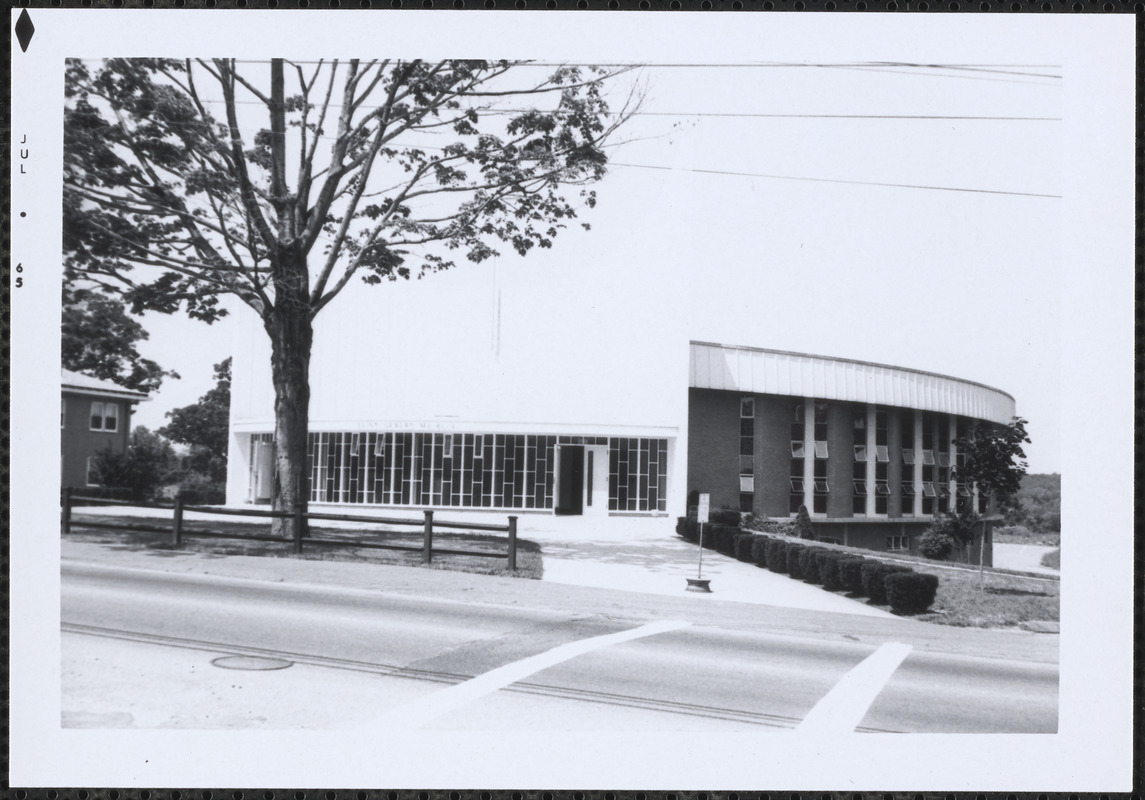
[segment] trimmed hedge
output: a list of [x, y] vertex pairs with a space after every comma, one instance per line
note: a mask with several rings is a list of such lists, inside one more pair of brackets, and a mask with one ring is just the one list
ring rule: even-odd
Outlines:
[[710, 511], [709, 516], [710, 522], [715, 525], [723, 525], [738, 528], [741, 522], [742, 518], [741, 512], [737, 510], [728, 508], [723, 508]]
[[752, 551], [754, 541], [757, 537], [753, 534], [740, 532], [735, 537], [735, 556], [739, 561], [749, 562], [753, 562], [753, 555]]
[[753, 538], [751, 547], [752, 559], [755, 564], [759, 567], [767, 567], [767, 553], [773, 541], [767, 537], [758, 535]]
[[888, 602], [885, 585], [886, 576], [893, 573], [913, 572], [912, 568], [876, 561], [871, 561], [862, 566], [862, 575], [863, 591], [873, 604], [884, 605]]
[[727, 525], [713, 525], [715, 536], [715, 546], [718, 551], [726, 555], [734, 557], [735, 553], [735, 539], [739, 532], [738, 528]]
[[702, 546], [709, 549], [717, 549], [717, 539], [716, 530], [718, 526], [713, 525], [709, 523], [704, 523], [702, 533], [703, 538], [702, 542]]
[[824, 589], [830, 591], [841, 591], [844, 587], [839, 570], [839, 564], [847, 558], [846, 554], [828, 550], [818, 559], [820, 579]]
[[787, 558], [788, 542], [781, 539], [773, 539], [768, 542], [766, 549], [766, 555], [767, 567], [770, 571], [781, 574], [787, 574]]
[[793, 542], [789, 542], [787, 546], [787, 574], [791, 577], [797, 579], [803, 579], [804, 575], [802, 568], [803, 563], [802, 558], [804, 552], [807, 548], [804, 545]]
[[938, 585], [938, 577], [932, 574], [912, 572], [890, 573], [884, 579], [886, 594], [892, 611], [899, 614], [916, 614], [926, 611], [934, 601]]
[[820, 584], [819, 559], [827, 550], [817, 547], [807, 547], [802, 552], [800, 558], [800, 570], [803, 580], [815, 584]]
[[862, 567], [868, 560], [859, 556], [842, 555], [835, 564], [839, 583], [842, 589], [852, 593], [860, 595], [864, 594], [862, 579]]

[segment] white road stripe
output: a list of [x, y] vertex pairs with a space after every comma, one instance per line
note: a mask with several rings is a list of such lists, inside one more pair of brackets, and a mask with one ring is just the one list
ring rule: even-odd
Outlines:
[[802, 732], [827, 733], [841, 733], [854, 731], [890, 678], [910, 652], [911, 646], [898, 643], [886, 643], [848, 672], [810, 711], [796, 729]]
[[500, 667], [461, 683], [436, 692], [425, 698], [398, 707], [371, 721], [366, 727], [397, 726], [404, 728], [417, 727], [552, 666], [597, 649], [686, 627], [692, 623], [680, 621], [663, 621], [649, 624], [633, 629], [566, 643], [539, 654]]

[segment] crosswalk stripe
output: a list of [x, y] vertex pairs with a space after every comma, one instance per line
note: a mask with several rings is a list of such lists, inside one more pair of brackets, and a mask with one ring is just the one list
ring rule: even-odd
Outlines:
[[816, 704], [797, 727], [797, 731], [819, 733], [842, 733], [854, 731], [893, 674], [911, 651], [911, 646], [899, 643], [887, 642], [852, 669], [826, 694]]

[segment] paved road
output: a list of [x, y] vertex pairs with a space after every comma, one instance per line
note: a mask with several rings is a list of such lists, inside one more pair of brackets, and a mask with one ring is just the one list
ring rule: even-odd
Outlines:
[[[190, 727], [341, 728], [401, 724], [436, 729], [513, 729], [704, 730], [813, 727], [824, 731], [1031, 732], [1056, 730], [1058, 670], [1054, 662], [959, 655], [966, 632], [952, 632], [945, 647], [919, 623], [836, 616], [858, 635], [807, 629], [807, 612], [779, 608], [766, 626], [712, 624], [711, 616], [653, 613], [639, 607], [590, 602], [516, 605], [490, 598], [462, 600], [348, 586], [312, 585], [65, 561], [62, 568], [63, 722], [68, 727]], [[256, 665], [294, 665], [260, 672], [223, 669], [212, 661], [233, 655], [257, 656]], [[984, 631], [985, 650], [998, 649]]]

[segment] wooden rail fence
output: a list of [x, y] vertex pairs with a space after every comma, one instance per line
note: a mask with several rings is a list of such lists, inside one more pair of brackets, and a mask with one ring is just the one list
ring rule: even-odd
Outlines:
[[[294, 553], [302, 554], [304, 545], [331, 547], [351, 547], [421, 552], [423, 563], [430, 564], [434, 554], [498, 558], [505, 558], [509, 569], [517, 570], [517, 516], [509, 516], [507, 525], [434, 521], [434, 510], [424, 510], [422, 519], [392, 518], [305, 512], [298, 508], [292, 512], [252, 509], [241, 509], [186, 505], [177, 497], [173, 504], [116, 500], [75, 496], [71, 488], [64, 488], [61, 497], [63, 534], [71, 532], [73, 509], [77, 506], [92, 505], [163, 509], [172, 511], [172, 523], [168, 526], [142, 524], [127, 526], [120, 524], [85, 520], [74, 524], [87, 528], [164, 533], [171, 533], [173, 545], [181, 546], [187, 536], [274, 542], [293, 544]], [[380, 525], [420, 527], [422, 531], [422, 545], [391, 544], [375, 541], [327, 539], [301, 535], [303, 520], [358, 522]], [[184, 511], [216, 515], [264, 518], [295, 518], [295, 535], [292, 540], [268, 535], [238, 533], [185, 528]], [[507, 534], [507, 549], [505, 553], [439, 548], [433, 546], [434, 529], [453, 529]]]

